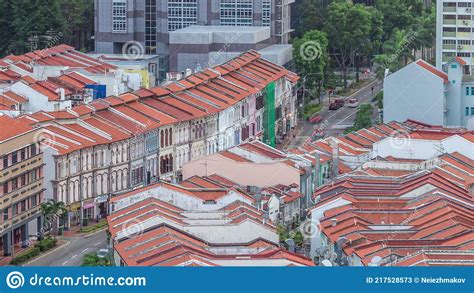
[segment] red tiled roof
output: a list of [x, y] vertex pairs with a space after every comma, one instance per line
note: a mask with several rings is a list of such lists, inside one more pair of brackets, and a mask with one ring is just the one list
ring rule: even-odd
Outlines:
[[416, 61], [416, 64], [434, 74], [441, 78], [447, 83], [448, 81], [448, 75], [442, 71], [439, 70], [435, 68], [435, 67], [421, 59], [420, 59]]
[[31, 126], [27, 123], [21, 120], [12, 118], [6, 115], [0, 115], [0, 125], [2, 125], [2, 131], [0, 131], [0, 142], [2, 142], [13, 138], [20, 135], [24, 134], [33, 130], [33, 127]]

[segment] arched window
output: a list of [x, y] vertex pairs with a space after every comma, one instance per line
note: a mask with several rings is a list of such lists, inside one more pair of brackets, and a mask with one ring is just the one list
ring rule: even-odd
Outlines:
[[173, 139], [172, 141], [173, 137], [172, 130], [171, 128], [169, 131], [169, 141], [170, 145], [173, 144]]
[[163, 149], [164, 146], [164, 132], [165, 131], [161, 130], [160, 135], [160, 144]]
[[168, 138], [169, 140], [168, 135], [168, 129], [166, 129], [165, 132], [165, 145], [167, 148], [168, 144]]

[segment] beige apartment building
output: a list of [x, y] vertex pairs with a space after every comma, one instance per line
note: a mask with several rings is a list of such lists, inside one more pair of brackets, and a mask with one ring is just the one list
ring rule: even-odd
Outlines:
[[29, 227], [34, 227], [38, 232], [41, 225], [41, 216], [40, 207], [43, 197], [43, 154], [40, 147], [39, 140], [41, 135], [41, 129], [32, 127], [26, 123], [4, 115], [0, 117], [0, 124], [2, 128], [0, 135], [0, 207], [1, 211], [0, 222], [0, 249], [2, 249], [4, 255], [11, 255], [16, 246], [27, 246], [29, 237], [34, 231], [30, 231]]

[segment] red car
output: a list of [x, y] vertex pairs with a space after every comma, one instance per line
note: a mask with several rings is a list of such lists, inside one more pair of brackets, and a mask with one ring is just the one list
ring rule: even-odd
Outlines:
[[322, 119], [322, 116], [320, 115], [316, 115], [312, 117], [309, 120], [309, 121], [311, 124], [315, 124], [319, 123]]
[[344, 103], [344, 99], [336, 99], [330, 103], [329, 110], [337, 110], [344, 106], [345, 102]]

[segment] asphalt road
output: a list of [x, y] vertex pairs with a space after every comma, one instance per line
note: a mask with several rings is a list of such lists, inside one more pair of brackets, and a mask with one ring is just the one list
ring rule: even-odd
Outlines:
[[79, 237], [61, 238], [70, 242], [68, 245], [62, 248], [36, 260], [24, 266], [80, 266], [84, 255], [92, 252], [96, 252], [103, 248], [107, 248], [106, 239], [106, 231], [102, 231], [85, 237]]
[[[343, 134], [345, 129], [353, 126], [357, 111], [357, 108], [350, 108], [345, 106], [336, 111], [328, 110], [328, 101], [324, 100], [324, 106], [320, 113], [322, 120], [317, 124], [305, 123], [302, 129], [296, 137], [287, 147], [290, 148], [302, 145], [311, 135], [315, 129], [324, 129], [324, 137], [333, 136], [337, 136]], [[359, 101], [359, 105], [365, 103], [371, 103], [372, 97], [372, 85], [374, 88], [373, 96], [377, 95], [383, 88], [383, 84], [381, 81], [377, 81], [376, 83], [365, 87], [352, 95], [345, 98], [345, 99], [354, 98]], [[376, 108], [374, 106], [373, 120], [377, 119], [378, 113]]]

